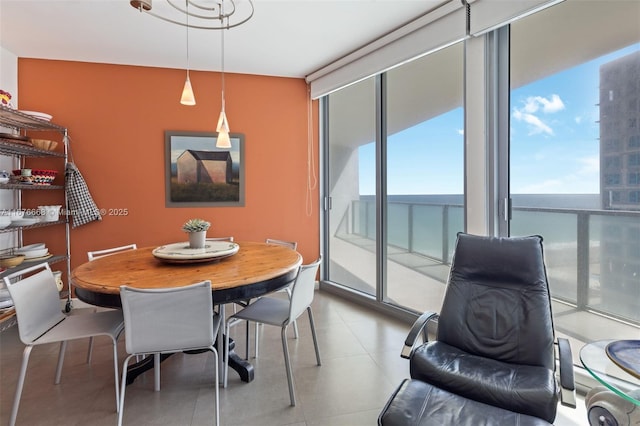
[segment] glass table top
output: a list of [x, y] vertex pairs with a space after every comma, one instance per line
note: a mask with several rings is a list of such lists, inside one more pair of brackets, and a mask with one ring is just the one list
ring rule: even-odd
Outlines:
[[640, 406], [640, 380], [617, 365], [610, 359], [606, 352], [606, 346], [616, 340], [602, 340], [586, 344], [580, 351], [580, 359], [583, 365], [595, 379], [606, 387], [620, 396]]

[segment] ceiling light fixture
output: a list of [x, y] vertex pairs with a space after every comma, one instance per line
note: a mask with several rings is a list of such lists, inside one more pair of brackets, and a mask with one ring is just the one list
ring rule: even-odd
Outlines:
[[[250, 20], [254, 13], [253, 0], [185, 0], [184, 9], [181, 5], [182, 0], [163, 0], [160, 9], [157, 13], [152, 11], [153, 7], [152, 0], [130, 0], [131, 6], [152, 16], [171, 23], [187, 27], [187, 77], [183, 91], [181, 102], [186, 105], [196, 105], [189, 77], [189, 53], [188, 38], [189, 28], [211, 30], [227, 30], [238, 26]], [[221, 74], [222, 96], [221, 111], [216, 130], [218, 134], [216, 147], [223, 148], [231, 148], [229, 126], [225, 111], [224, 47], [224, 31], [221, 32]], [[186, 16], [186, 23], [181, 19], [182, 15]], [[196, 12], [190, 11], [189, 6], [195, 8]]]
[[[193, 28], [209, 30], [217, 30], [234, 28], [250, 20], [254, 13], [254, 9], [253, 0], [186, 0], [187, 5], [191, 5], [196, 11], [189, 11], [187, 7], [181, 7], [182, 0], [162, 0], [161, 5], [158, 12], [153, 11], [152, 0], [130, 0], [131, 6], [139, 10], [157, 18], [178, 25], [187, 26], [181, 18], [184, 15], [191, 17], [192, 21], [189, 27]], [[172, 7], [164, 7], [168, 5]]]

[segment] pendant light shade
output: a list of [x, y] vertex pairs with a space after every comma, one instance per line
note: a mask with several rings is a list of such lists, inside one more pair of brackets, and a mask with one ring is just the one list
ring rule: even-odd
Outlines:
[[191, 106], [196, 105], [196, 102], [189, 76], [189, 74], [187, 74], [180, 102], [183, 105]]
[[216, 129], [218, 136], [216, 143], [216, 148], [231, 148], [231, 144], [229, 135], [230, 129], [225, 110], [225, 90], [224, 67], [224, 29], [221, 33], [221, 89], [222, 87], [221, 96], [221, 110]]
[[228, 132], [224, 131], [219, 131], [218, 134], [216, 142], [216, 147], [219, 148], [231, 148], [231, 143], [230, 138]]
[[224, 109], [222, 109], [222, 110], [219, 117], [216, 129], [217, 132], [225, 132], [229, 134], [230, 130], [227, 118]]

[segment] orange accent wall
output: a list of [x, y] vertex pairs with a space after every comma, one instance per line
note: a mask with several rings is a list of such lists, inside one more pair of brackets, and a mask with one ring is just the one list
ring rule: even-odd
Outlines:
[[[102, 221], [95, 221], [71, 230], [72, 269], [88, 260], [85, 252], [136, 242], [140, 248], [187, 240], [180, 227], [188, 218], [199, 217], [212, 221], [208, 236], [233, 236], [238, 241], [263, 241], [267, 237], [296, 241], [306, 263], [319, 256], [318, 185], [308, 194], [313, 206], [307, 206], [307, 173], [308, 95], [306, 81], [299, 79], [225, 73], [226, 110], [232, 132], [245, 134], [245, 207], [165, 208], [165, 130], [180, 130], [214, 132], [220, 110], [221, 96], [220, 73], [191, 71], [190, 76], [197, 102], [195, 107], [182, 106], [179, 101], [185, 77], [185, 70], [32, 59], [18, 59], [19, 109], [45, 112], [53, 115], [53, 121], [67, 128], [71, 139], [69, 160], [78, 166], [98, 207], [107, 211]], [[61, 250], [64, 244], [61, 231], [53, 227], [37, 232], [25, 232], [25, 244], [45, 240], [51, 248]], [[314, 123], [314, 162], [318, 171], [317, 123]], [[24, 198], [27, 206], [42, 204], [42, 191], [38, 191], [39, 200]], [[61, 165], [56, 183], [62, 184], [64, 174]], [[28, 159], [27, 166], [36, 167], [40, 160]], [[55, 194], [46, 194], [49, 203], [55, 203]], [[314, 102], [314, 118], [318, 107]]]

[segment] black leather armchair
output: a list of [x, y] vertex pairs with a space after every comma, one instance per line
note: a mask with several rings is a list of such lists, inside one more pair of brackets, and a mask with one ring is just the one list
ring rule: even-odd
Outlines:
[[[459, 233], [440, 315], [426, 312], [416, 321], [407, 338], [401, 356], [410, 360], [410, 375], [413, 381], [423, 382], [440, 391], [460, 397], [462, 401], [476, 402], [523, 415], [530, 416], [552, 423], [555, 419], [558, 401], [562, 399], [563, 404], [575, 407], [575, 391], [571, 350], [567, 339], [555, 339], [549, 290], [543, 256], [542, 237], [503, 238], [483, 237]], [[428, 341], [426, 324], [437, 319], [436, 340]], [[556, 378], [555, 350], [557, 346], [560, 360], [560, 387]], [[470, 407], [465, 415], [478, 417], [478, 412]], [[429, 411], [428, 401], [423, 401], [422, 414]], [[414, 384], [412, 397], [416, 400]]]

